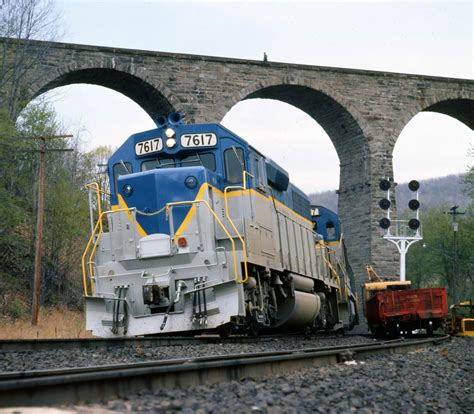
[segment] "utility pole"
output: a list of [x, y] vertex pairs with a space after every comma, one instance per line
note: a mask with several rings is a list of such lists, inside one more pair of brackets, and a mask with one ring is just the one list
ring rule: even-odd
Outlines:
[[34, 284], [32, 310], [32, 325], [37, 325], [38, 321], [41, 286], [41, 270], [42, 248], [43, 225], [44, 219], [44, 193], [45, 181], [46, 151], [57, 151], [61, 152], [70, 151], [74, 151], [71, 149], [46, 149], [46, 139], [71, 138], [73, 135], [56, 135], [54, 136], [46, 136], [32, 137], [30, 138], [40, 140], [40, 150], [39, 148], [40, 158], [38, 180], [37, 218], [36, 228], [35, 251], [34, 276]]
[[453, 297], [453, 301], [455, 304], [459, 302], [460, 299], [458, 289], [458, 258], [457, 239], [457, 235], [459, 224], [456, 220], [457, 215], [463, 215], [466, 213], [457, 211], [460, 206], [456, 205], [451, 207], [449, 211], [445, 212], [445, 214], [450, 214], [452, 217], [453, 239], [453, 291], [452, 293]]

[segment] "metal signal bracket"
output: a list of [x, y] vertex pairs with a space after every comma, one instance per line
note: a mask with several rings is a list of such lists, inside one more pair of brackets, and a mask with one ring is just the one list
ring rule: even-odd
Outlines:
[[[410, 246], [418, 241], [423, 240], [422, 231], [419, 218], [419, 183], [413, 179], [408, 185], [410, 190], [415, 193], [415, 197], [409, 203], [409, 209], [416, 211], [416, 217], [409, 220], [390, 220], [390, 204], [391, 197], [390, 182], [384, 178], [380, 183], [380, 188], [386, 191], [386, 198], [381, 200], [379, 204], [382, 209], [386, 210], [386, 217], [380, 220], [380, 225], [385, 231], [384, 239], [396, 245], [398, 251], [400, 255], [400, 281], [405, 281], [406, 277], [406, 255]], [[393, 233], [391, 230], [393, 227]]]

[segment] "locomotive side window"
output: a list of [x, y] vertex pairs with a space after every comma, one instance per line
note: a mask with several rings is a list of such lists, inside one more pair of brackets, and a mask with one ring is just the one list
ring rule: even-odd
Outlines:
[[336, 238], [336, 231], [334, 223], [332, 221], [328, 221], [326, 224], [326, 229], [327, 239], [330, 240], [335, 240]]
[[262, 156], [258, 154], [253, 151], [251, 151], [252, 174], [254, 175], [254, 186], [261, 191], [265, 191], [264, 165], [264, 161]]
[[151, 170], [157, 168], [173, 168], [175, 167], [175, 163], [174, 159], [170, 158], [159, 158], [161, 159], [157, 159], [145, 161], [141, 164], [141, 171], [146, 171]]
[[216, 171], [216, 163], [214, 154], [210, 153], [205, 153], [201, 154], [194, 154], [186, 157], [181, 160], [182, 167], [198, 166], [202, 166], [212, 171]]
[[117, 189], [117, 181], [120, 176], [129, 174], [133, 172], [132, 165], [131, 163], [127, 162], [122, 162], [115, 164], [113, 167], [113, 171], [114, 179], [115, 189]]
[[239, 148], [232, 147], [224, 151], [225, 169], [226, 175], [226, 179], [229, 183], [233, 184], [242, 182], [242, 174], [244, 166], [244, 161], [243, 149]]

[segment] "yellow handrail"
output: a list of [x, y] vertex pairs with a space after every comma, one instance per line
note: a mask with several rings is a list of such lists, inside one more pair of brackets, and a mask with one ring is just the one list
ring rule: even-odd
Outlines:
[[226, 217], [237, 235], [241, 243], [242, 247], [244, 263], [244, 279], [242, 279], [240, 283], [245, 283], [248, 279], [247, 259], [246, 248], [245, 243], [242, 236], [240, 234], [234, 223], [230, 217], [228, 209], [227, 195], [227, 191], [231, 189], [239, 189], [244, 190], [244, 186], [229, 186], [224, 188], [224, 193], [225, 213]]
[[95, 188], [97, 200], [98, 211], [98, 215], [100, 218], [101, 212], [102, 214], [101, 207], [100, 192], [106, 193], [101, 190], [100, 189], [99, 184], [96, 182], [91, 182], [93, 183], [86, 184], [85, 187], [89, 189], [93, 189]]
[[[87, 275], [85, 263], [85, 259], [86, 255], [94, 237], [100, 222], [102, 221], [98, 220], [92, 232], [81, 259], [82, 269], [83, 282], [84, 292], [85, 296], [89, 296], [88, 292], [87, 283]], [[91, 289], [93, 295], [93, 287], [91, 283]], [[91, 279], [92, 281], [92, 276]]]
[[89, 256], [89, 260], [87, 264], [89, 265], [89, 277], [91, 284], [91, 294], [94, 295], [94, 287], [93, 276], [92, 259], [94, 255], [103, 232], [102, 220], [105, 215], [115, 213], [135, 210], [135, 208], [124, 208], [122, 209], [112, 210], [106, 211], [101, 213], [90, 237], [83, 254], [81, 259], [84, 290], [85, 296], [89, 296], [87, 286], [87, 274], [86, 267], [85, 258], [97, 232], [98, 227], [100, 229], [98, 233], [91, 252]]
[[[95, 234], [100, 225], [102, 233], [102, 213], [100, 195], [101, 191], [98, 182], [93, 182], [85, 185], [85, 188], [95, 190], [96, 194], [97, 201], [98, 219], [96, 224], [93, 229], [89, 240], [87, 244], [81, 259], [83, 275], [84, 292], [86, 296], [88, 296], [87, 281], [85, 269], [85, 262], [84, 264], [85, 257]], [[91, 223], [93, 222], [92, 211], [91, 209]], [[93, 286], [91, 282], [91, 291], [93, 295]]]
[[245, 190], [247, 189], [246, 182], [246, 176], [249, 176], [251, 178], [255, 178], [254, 175], [253, 175], [249, 173], [245, 170], [243, 172], [243, 186]]
[[238, 283], [242, 283], [245, 281], [238, 279], [237, 266], [237, 261], [235, 247], [235, 243], [232, 237], [223, 224], [219, 218], [206, 200], [195, 200], [191, 201], [184, 201], [174, 202], [166, 204], [166, 212], [167, 218], [169, 215], [169, 208], [177, 205], [196, 204], [200, 203], [204, 204], [216, 220], [223, 230], [229, 239], [231, 243], [232, 247], [234, 270], [234, 280]]
[[323, 256], [323, 259], [325, 263], [326, 263], [332, 274], [334, 279], [336, 279], [339, 290], [339, 298], [343, 299], [342, 298], [342, 291], [341, 286], [340, 277], [337, 272], [334, 268], [330, 261], [328, 260]]
[[228, 208], [227, 191], [233, 189], [239, 189], [244, 191], [247, 190], [246, 181], [246, 177], [247, 175], [252, 178], [254, 178], [253, 175], [244, 170], [242, 179], [243, 183], [243, 186], [229, 186], [225, 187], [224, 192], [225, 213], [227, 219], [236, 233], [241, 243], [242, 247], [244, 263], [244, 279], [241, 280], [240, 283], [244, 283], [248, 281], [248, 273], [247, 258], [247, 254], [245, 242], [243, 238], [240, 234], [238, 230], [230, 216]]

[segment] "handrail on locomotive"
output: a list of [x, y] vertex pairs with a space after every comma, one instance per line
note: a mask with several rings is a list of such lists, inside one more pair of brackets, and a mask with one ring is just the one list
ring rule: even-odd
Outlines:
[[[133, 217], [132, 224], [133, 228], [137, 211], [135, 207], [110, 210], [102, 212], [101, 208], [100, 197], [101, 189], [96, 181], [85, 186], [89, 191], [93, 190], [96, 192], [97, 200], [98, 219], [95, 225], [92, 229], [91, 234], [81, 259], [84, 291], [85, 296], [89, 296], [87, 285], [87, 269], [85, 259], [91, 245], [92, 247], [87, 264], [89, 268], [89, 278], [91, 289], [91, 294], [94, 294], [93, 258], [100, 240], [100, 238], [103, 233], [103, 218], [110, 214], [124, 212]], [[233, 238], [208, 202], [204, 200], [194, 200], [190, 201], [183, 201], [167, 203], [164, 208], [154, 213], [157, 214], [165, 211], [167, 221], [172, 213], [172, 207], [180, 205], [193, 205], [204, 204], [226, 235], [231, 243], [232, 248], [233, 260], [234, 280], [238, 283], [245, 283], [248, 279], [246, 251], [245, 241], [238, 231], [230, 217], [226, 200], [226, 216], [229, 221], [236, 232], [238, 237], [241, 242], [244, 253], [244, 263], [245, 275], [243, 279], [239, 279], [237, 268], [237, 261], [235, 245]], [[228, 189], [241, 189], [246, 190], [245, 179], [246, 174], [253, 178], [251, 174], [244, 170], [243, 174], [244, 186], [227, 186], [224, 192], [225, 196]], [[93, 221], [93, 216], [92, 201], [89, 197], [91, 217], [91, 224]], [[170, 230], [172, 233], [172, 241], [175, 234], [172, 224], [172, 220], [170, 221]], [[151, 213], [143, 213], [147, 216]]]

